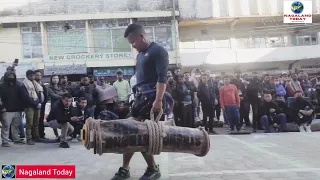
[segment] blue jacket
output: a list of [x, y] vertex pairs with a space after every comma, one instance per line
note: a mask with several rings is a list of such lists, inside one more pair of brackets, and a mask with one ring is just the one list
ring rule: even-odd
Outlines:
[[278, 86], [277, 84], [275, 88], [276, 92], [276, 95], [284, 97], [285, 95], [286, 97], [286, 91], [284, 87], [280, 84], [278, 84]]

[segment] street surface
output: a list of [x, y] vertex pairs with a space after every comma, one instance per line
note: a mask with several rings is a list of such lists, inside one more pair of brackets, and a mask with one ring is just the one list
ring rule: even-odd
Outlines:
[[[320, 133], [283, 133], [281, 134], [269, 134], [233, 135], [214, 135], [210, 137], [211, 141], [211, 149], [207, 156], [201, 158], [193, 155], [174, 153], [163, 153], [155, 158], [160, 165], [162, 174], [162, 179], [175, 180], [320, 180], [320, 158], [319, 154], [320, 144]], [[64, 164], [75, 165], [77, 170], [76, 179], [83, 180], [107, 180], [111, 178], [118, 169], [122, 162], [121, 155], [112, 154], [94, 155], [92, 151], [87, 151], [81, 143], [74, 143], [70, 142], [71, 149], [64, 149], [58, 148], [58, 144], [36, 144], [35, 146], [15, 145], [10, 148], [4, 148], [0, 147], [0, 164], [23, 165], [39, 165], [43, 164], [52, 165], [60, 165]], [[131, 166], [131, 175], [133, 180], [138, 179], [144, 172], [146, 165], [141, 154], [137, 153], [134, 157]], [[48, 135], [53, 130], [47, 129]]]

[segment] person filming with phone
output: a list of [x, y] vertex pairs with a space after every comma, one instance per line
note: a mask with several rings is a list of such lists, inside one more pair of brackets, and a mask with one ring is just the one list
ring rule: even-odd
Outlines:
[[80, 119], [72, 110], [72, 96], [69, 94], [63, 94], [61, 100], [57, 102], [51, 110], [48, 116], [47, 120], [49, 127], [61, 129], [60, 146], [62, 148], [68, 148], [70, 147], [68, 143], [67, 142], [67, 137], [71, 135], [73, 133], [74, 129], [74, 127], [69, 123], [81, 121], [80, 120]]

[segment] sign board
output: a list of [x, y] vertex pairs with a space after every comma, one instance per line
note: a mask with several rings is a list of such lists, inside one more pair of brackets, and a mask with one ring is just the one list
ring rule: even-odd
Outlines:
[[52, 74], [60, 75], [77, 74], [87, 74], [87, 68], [85, 64], [76, 64], [74, 65], [63, 65], [55, 66], [57, 65], [49, 66], [45, 66], [44, 69], [44, 75], [54, 75]]
[[93, 61], [97, 60], [120, 59], [133, 59], [133, 56], [131, 52], [119, 52], [115, 53], [103, 53], [85, 54], [72, 54], [58, 55], [54, 55], [44, 56], [44, 61], [48, 62], [57, 61], [88, 61], [92, 60]]
[[134, 75], [135, 71], [134, 73], [134, 68], [132, 67], [112, 67], [108, 68], [97, 68], [93, 70], [93, 75], [97, 77], [102, 76], [107, 76], [111, 77], [116, 76], [117, 71], [122, 71], [124, 76], [130, 76]]
[[284, 0], [284, 2], [283, 9], [284, 7], [283, 14], [283, 23], [312, 23], [312, 0]]
[[70, 30], [66, 32], [64, 31], [56, 31], [48, 32], [48, 48], [49, 54], [59, 54], [78, 53], [83, 53], [88, 51], [87, 48], [86, 30]]
[[[27, 62], [20, 62], [18, 66], [16, 68], [15, 66], [16, 74], [17, 78], [25, 78], [26, 76], [26, 71], [29, 70], [35, 70], [39, 69], [37, 67], [37, 63]], [[6, 69], [10, 66], [12, 66], [12, 63], [0, 63], [0, 67], [1, 77], [3, 76], [6, 71]]]

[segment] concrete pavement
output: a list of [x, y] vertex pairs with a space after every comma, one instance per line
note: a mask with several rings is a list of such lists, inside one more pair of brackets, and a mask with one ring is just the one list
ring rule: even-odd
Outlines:
[[[207, 156], [200, 158], [193, 155], [174, 153], [163, 153], [155, 158], [160, 165], [162, 175], [162, 179], [175, 180], [320, 180], [320, 158], [319, 154], [320, 144], [320, 133], [284, 133], [282, 134], [262, 134], [240, 135], [221, 135], [211, 136], [211, 149]], [[10, 148], [4, 148], [0, 147], [0, 164], [27, 165], [34, 165], [45, 164], [58, 165], [65, 164], [76, 165], [77, 170], [76, 179], [83, 180], [91, 179], [100, 180], [107, 180], [111, 178], [118, 169], [122, 162], [121, 155], [112, 154], [94, 155], [92, 151], [86, 150], [81, 143], [74, 143], [70, 142], [71, 148], [67, 149], [58, 148], [58, 144], [36, 144], [35, 146], [19, 145], [15, 145]], [[137, 153], [134, 157], [131, 166], [131, 171], [132, 179], [138, 179], [144, 172], [146, 165], [141, 154]]]

